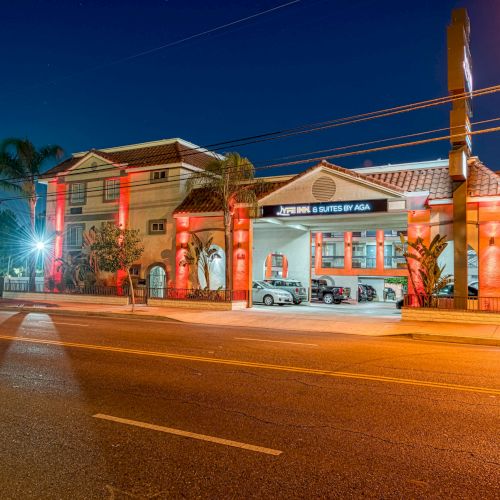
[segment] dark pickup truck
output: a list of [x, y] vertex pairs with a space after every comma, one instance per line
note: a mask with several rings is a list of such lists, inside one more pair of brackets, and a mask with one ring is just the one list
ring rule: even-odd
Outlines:
[[322, 301], [326, 304], [333, 304], [331, 303], [340, 304], [344, 300], [350, 299], [350, 288], [346, 287], [332, 286], [328, 284], [326, 280], [318, 279], [311, 279], [311, 299], [314, 300]]

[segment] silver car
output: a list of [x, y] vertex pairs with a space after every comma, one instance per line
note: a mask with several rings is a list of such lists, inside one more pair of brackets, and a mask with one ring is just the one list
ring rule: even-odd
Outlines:
[[252, 288], [252, 301], [256, 303], [263, 303], [267, 306], [271, 306], [276, 303], [281, 306], [288, 304], [293, 304], [293, 297], [291, 293], [285, 290], [273, 286], [263, 281], [254, 281]]

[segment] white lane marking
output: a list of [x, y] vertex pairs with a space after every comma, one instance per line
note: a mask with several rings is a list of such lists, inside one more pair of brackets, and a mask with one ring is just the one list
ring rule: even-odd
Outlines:
[[92, 417], [115, 422], [138, 427], [190, 438], [224, 445], [276, 456], [277, 456], [283, 453], [282, 451], [239, 442], [191, 432], [181, 430], [147, 423], [123, 418], [102, 414], [96, 414]]
[[81, 326], [85, 327], [90, 325], [86, 324], [72, 323], [66, 322], [52, 321], [38, 320], [39, 323], [43, 323], [53, 325], [62, 325], [77, 326]]
[[236, 340], [254, 341], [263, 342], [277, 343], [288, 344], [298, 345], [313, 346], [318, 347], [318, 344], [306, 343], [297, 342], [283, 341], [269, 340], [265, 339], [247, 338], [233, 338]]

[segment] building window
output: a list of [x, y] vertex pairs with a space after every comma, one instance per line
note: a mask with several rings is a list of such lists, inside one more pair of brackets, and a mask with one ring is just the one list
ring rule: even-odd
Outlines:
[[140, 275], [141, 266], [139, 263], [138, 265], [134, 265], [130, 267], [130, 276], [138, 278]]
[[85, 198], [86, 194], [85, 191], [85, 187], [86, 187], [84, 182], [76, 182], [70, 184], [70, 204], [85, 204]]
[[77, 224], [73, 225], [67, 225], [67, 246], [81, 248], [83, 243], [83, 233], [85, 226], [82, 224]]
[[164, 234], [166, 231], [166, 224], [165, 220], [161, 219], [163, 220], [150, 220], [149, 223], [149, 234]]
[[153, 183], [159, 182], [163, 182], [167, 181], [168, 177], [168, 173], [167, 169], [164, 169], [160, 170], [152, 171], [150, 175], [150, 182]]
[[104, 188], [104, 201], [114, 201], [118, 199], [120, 194], [120, 183], [119, 179], [107, 179], [103, 182], [105, 183]]

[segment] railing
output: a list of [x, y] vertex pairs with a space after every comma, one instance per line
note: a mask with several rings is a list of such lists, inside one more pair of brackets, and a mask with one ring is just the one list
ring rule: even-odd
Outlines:
[[404, 297], [404, 307], [415, 308], [423, 308], [443, 310], [458, 310], [470, 312], [500, 313], [500, 297], [476, 297], [472, 296], [466, 297], [448, 297], [430, 296], [415, 294], [411, 294]]
[[322, 267], [325, 268], [338, 268], [343, 269], [344, 267], [344, 257], [342, 256], [327, 256], [323, 255], [322, 258]]
[[358, 256], [352, 256], [352, 268], [358, 268], [375, 269], [376, 267], [376, 258], [374, 257]]
[[387, 269], [406, 269], [407, 267], [405, 258], [401, 256], [385, 256], [384, 259], [384, 267]]
[[181, 300], [195, 301], [216, 302], [246, 301], [248, 298], [248, 290], [227, 290], [223, 289], [217, 290], [191, 289], [165, 288], [149, 288], [148, 293], [148, 297], [152, 299]]
[[13, 282], [5, 281], [4, 286], [4, 291], [7, 292], [30, 293], [46, 293], [84, 295], [107, 296], [120, 296], [127, 295], [128, 291], [127, 287], [110, 286], [94, 285], [90, 286], [84, 285], [59, 285], [51, 287], [46, 283], [36, 283], [36, 287], [35, 290], [30, 289], [29, 282]]

